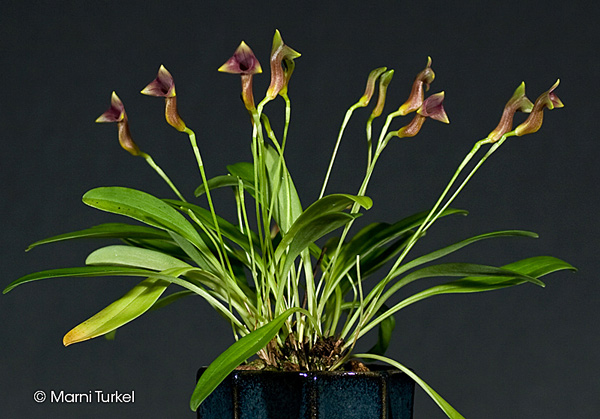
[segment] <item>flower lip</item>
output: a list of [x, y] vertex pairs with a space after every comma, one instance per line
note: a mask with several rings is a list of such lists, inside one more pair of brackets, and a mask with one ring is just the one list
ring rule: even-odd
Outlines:
[[176, 96], [174, 80], [172, 76], [166, 68], [162, 64], [159, 69], [157, 77], [142, 90], [141, 93], [146, 95], [160, 97], [172, 97]]
[[565, 106], [564, 105], [554, 92], [554, 91], [558, 86], [560, 83], [560, 79], [557, 79], [557, 80], [553, 86], [551, 87], [547, 93], [549, 99], [552, 105], [552, 107], [548, 106], [549, 109], [557, 108], [561, 108]]
[[117, 95], [113, 90], [111, 98], [111, 106], [101, 115], [97, 118], [95, 122], [100, 123], [105, 123], [118, 122], [122, 121], [126, 119], [126, 115], [123, 103]]
[[262, 69], [258, 60], [249, 46], [243, 41], [242, 41], [235, 51], [232, 57], [219, 68], [218, 71], [228, 73], [245, 75], [262, 73]]
[[417, 111], [418, 114], [427, 117], [446, 123], [450, 122], [446, 113], [443, 106], [443, 101], [445, 95], [443, 91], [436, 94], [432, 95], [425, 99], [421, 107]]

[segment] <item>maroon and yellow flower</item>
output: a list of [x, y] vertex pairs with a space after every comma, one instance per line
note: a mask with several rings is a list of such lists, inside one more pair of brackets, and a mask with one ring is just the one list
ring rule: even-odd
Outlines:
[[561, 80], [557, 80], [553, 86], [547, 91], [540, 95], [533, 105], [533, 109], [527, 119], [515, 129], [515, 135], [520, 136], [537, 132], [541, 127], [543, 120], [543, 112], [546, 107], [550, 110], [563, 107], [564, 105], [554, 92], [554, 91], [558, 86]]
[[[271, 81], [265, 97], [269, 100], [273, 100], [283, 89], [287, 87], [288, 82], [294, 67], [293, 60], [301, 56], [301, 54], [289, 47], [283, 41], [280, 32], [276, 30], [273, 40], [270, 61], [271, 77]], [[287, 69], [287, 75], [282, 66], [284, 62]]]
[[122, 102], [115, 92], [113, 90], [111, 98], [111, 106], [101, 115], [97, 118], [95, 122], [100, 123], [117, 123], [118, 129], [118, 134], [119, 142], [123, 149], [124, 149], [134, 156], [140, 156], [142, 152], [132, 139], [129, 127], [127, 115]]
[[371, 71], [368, 77], [366, 86], [364, 94], [362, 95], [357, 104], [359, 106], [364, 107], [368, 105], [374, 93], [376, 83], [379, 78], [387, 69], [386, 67], [381, 67], [375, 69]]
[[186, 129], [186, 125], [179, 115], [177, 108], [176, 93], [174, 79], [166, 68], [162, 64], [159, 69], [157, 77], [142, 90], [141, 93], [146, 95], [165, 98], [165, 118], [168, 123], [179, 131], [183, 131]]
[[525, 96], [525, 84], [523, 81], [515, 91], [510, 99], [505, 105], [500, 122], [494, 130], [488, 134], [487, 139], [491, 143], [498, 141], [503, 135], [512, 130], [513, 120], [514, 114], [518, 111], [529, 113], [533, 110], [533, 103]]
[[432, 61], [429, 56], [426, 68], [419, 72], [413, 83], [410, 95], [406, 102], [399, 108], [400, 115], [406, 115], [421, 108], [424, 101], [424, 93], [429, 90], [430, 85], [436, 76], [431, 67]]
[[414, 137], [420, 130], [426, 119], [429, 118], [446, 123], [450, 122], [443, 106], [444, 92], [441, 92], [430, 96], [424, 100], [411, 122], [397, 131], [397, 136], [401, 138]]
[[243, 41], [242, 41], [235, 51], [231, 58], [224, 63], [217, 71], [233, 74], [240, 74], [242, 83], [242, 99], [247, 109], [250, 110], [255, 109], [252, 82], [254, 74], [262, 73], [262, 69], [258, 60], [249, 46]]

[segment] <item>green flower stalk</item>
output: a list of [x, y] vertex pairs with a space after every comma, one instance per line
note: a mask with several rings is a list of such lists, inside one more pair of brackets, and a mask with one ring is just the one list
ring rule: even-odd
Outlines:
[[174, 81], [172, 76], [162, 64], [159, 69], [157, 77], [140, 92], [145, 95], [165, 98], [165, 118], [168, 123], [179, 131], [184, 132], [187, 127], [177, 111], [177, 101]]
[[511, 98], [506, 104], [500, 121], [497, 127], [485, 137], [492, 143], [497, 142], [503, 135], [512, 130], [513, 120], [514, 114], [518, 111], [529, 113], [533, 110], [533, 103], [525, 96], [525, 84], [523, 81], [513, 94]]
[[143, 157], [150, 166], [155, 170], [182, 201], [185, 201], [182, 195], [162, 169], [157, 165], [149, 154], [142, 152], [133, 140], [130, 132], [128, 118], [123, 103], [113, 90], [111, 97], [111, 105], [107, 111], [97, 118], [95, 122], [100, 123], [117, 123], [118, 129], [118, 135], [120, 146], [134, 156], [138, 156]]
[[358, 101], [347, 110], [339, 132], [325, 177], [319, 197], [321, 199], [324, 195], [337, 154], [345, 129], [354, 111], [359, 108], [366, 107], [369, 103], [374, 93], [377, 80], [386, 72], [387, 67], [380, 67], [371, 71], [368, 76], [365, 91]]
[[242, 41], [233, 54], [217, 71], [233, 74], [238, 74], [241, 76], [242, 88], [242, 94], [241, 96], [246, 109], [251, 112], [256, 109], [254, 101], [253, 88], [253, 76], [256, 74], [262, 73], [262, 69], [258, 60], [249, 46], [243, 41]]
[[515, 130], [515, 135], [520, 136], [537, 132], [541, 127], [543, 120], [543, 112], [545, 108], [551, 110], [555, 108], [560, 108], [564, 106], [560, 99], [556, 95], [554, 91], [558, 86], [561, 80], [557, 80], [551, 88], [538, 97], [529, 116], [526, 121], [519, 125]]

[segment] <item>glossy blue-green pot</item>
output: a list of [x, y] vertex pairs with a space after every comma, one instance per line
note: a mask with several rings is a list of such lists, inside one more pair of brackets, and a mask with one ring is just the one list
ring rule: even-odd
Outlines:
[[[412, 419], [414, 391], [414, 381], [398, 370], [381, 370], [366, 372], [284, 372], [262, 371], [233, 371], [200, 406], [197, 412], [199, 419], [357, 419]], [[206, 368], [202, 368], [198, 373], [199, 377]]]

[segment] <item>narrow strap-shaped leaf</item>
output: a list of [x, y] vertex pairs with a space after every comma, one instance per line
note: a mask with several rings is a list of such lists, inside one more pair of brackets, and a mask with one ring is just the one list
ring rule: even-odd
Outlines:
[[523, 237], [538, 238], [537, 234], [533, 232], [518, 230], [506, 230], [504, 231], [499, 231], [482, 234], [463, 240], [459, 242], [435, 251], [417, 258], [403, 265], [397, 270], [397, 274], [407, 271], [417, 266], [436, 260], [463, 248], [468, 245], [478, 241], [491, 238], [516, 236]]
[[148, 278], [137, 285], [123, 296], [87, 320], [75, 327], [64, 336], [63, 341], [65, 346], [97, 337], [112, 331], [130, 322], [144, 313], [151, 308], [164, 292], [170, 284], [170, 282], [153, 278]]
[[356, 354], [355, 357], [358, 358], [372, 359], [384, 362], [400, 370], [406, 374], [416, 382], [434, 401], [444, 412], [450, 419], [464, 419], [464, 417], [446, 401], [431, 387], [411, 370], [398, 362], [386, 357], [374, 354]]
[[83, 197], [83, 202], [95, 208], [109, 212], [127, 216], [155, 227], [169, 231], [174, 231], [197, 245], [200, 241], [199, 234], [190, 222], [185, 219], [179, 212], [163, 201], [147, 193], [133, 189], [121, 187], [103, 187], [89, 190]]
[[[205, 299], [212, 307], [229, 320], [237, 327], [242, 329], [244, 326], [224, 305], [208, 292], [196, 283], [175, 276], [165, 275], [155, 271], [139, 268], [132, 268], [116, 266], [84, 266], [86, 267], [66, 268], [42, 271], [26, 275], [12, 282], [3, 292], [5, 294], [17, 286], [27, 282], [45, 279], [63, 277], [83, 277], [116, 276], [149, 277], [174, 283], [199, 295]], [[216, 277], [211, 273], [197, 268], [190, 267], [186, 268], [177, 268], [180, 270], [172, 275], [178, 275], [193, 274], [195, 278], [204, 278], [208, 281], [215, 281]]]
[[179, 268], [192, 267], [188, 264], [178, 259], [160, 252], [147, 249], [123, 245], [111, 245], [96, 250], [89, 255], [86, 260], [86, 265], [105, 265], [135, 267], [155, 270], [156, 271], [161, 271], [174, 268]]
[[[430, 297], [438, 295], [457, 293], [469, 293], [491, 291], [523, 284], [529, 282], [526, 278], [536, 278], [539, 282], [539, 278], [551, 273], [562, 270], [577, 270], [573, 266], [566, 262], [551, 256], [539, 256], [521, 260], [504, 266], [500, 268], [516, 274], [512, 276], [469, 276], [458, 280], [435, 286], [415, 294], [401, 301], [368, 324], [361, 330], [359, 337], [366, 333], [376, 325], [387, 317], [412, 304]], [[390, 296], [388, 291], [382, 298], [381, 301], [385, 301]]]
[[418, 279], [433, 277], [472, 276], [491, 277], [512, 278], [516, 278], [533, 283], [542, 287], [545, 286], [543, 282], [532, 276], [508, 269], [485, 265], [465, 263], [447, 263], [443, 264], [433, 265], [420, 269], [409, 274], [404, 277], [390, 288], [396, 291], [401, 287], [410, 283]]
[[156, 239], [169, 239], [169, 235], [160, 230], [144, 226], [140, 226], [121, 223], [106, 223], [81, 230], [62, 234], [43, 239], [31, 244], [26, 250], [28, 251], [37, 246], [44, 244], [52, 243], [66, 240], [86, 238], [118, 238], [122, 239], [131, 238]]
[[14, 281], [3, 290], [3, 294], [5, 294], [17, 286], [25, 283], [44, 279], [64, 277], [86, 277], [109, 276], [148, 276], [156, 272], [145, 269], [109, 266], [84, 266], [86, 267], [63, 268], [50, 270], [46, 270], [29, 274], [22, 277]]
[[277, 334], [290, 315], [296, 312], [305, 310], [297, 308], [290, 308], [267, 324], [252, 332], [237, 341], [213, 361], [200, 378], [191, 397], [190, 404], [192, 411], [196, 411], [198, 407], [227, 376], [238, 366], [247, 359], [266, 346]]

